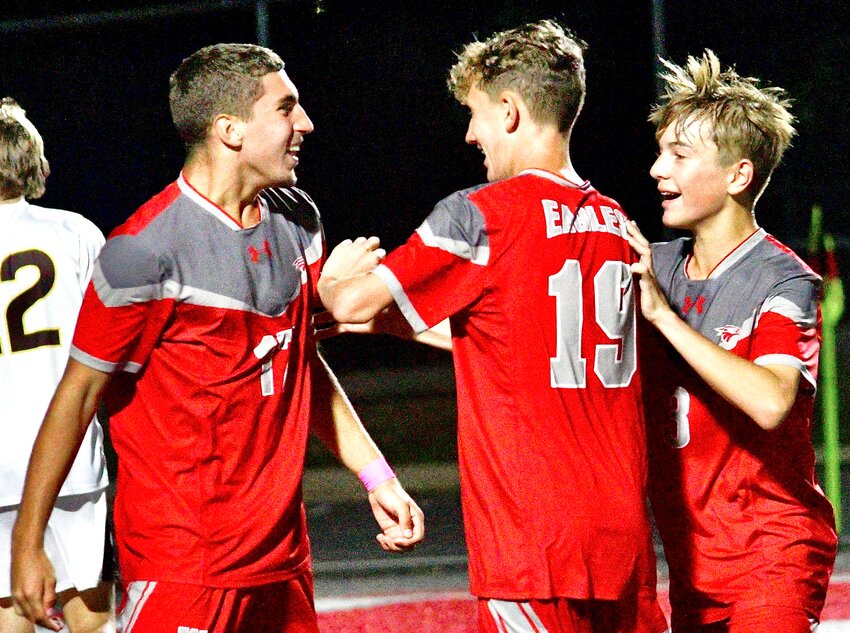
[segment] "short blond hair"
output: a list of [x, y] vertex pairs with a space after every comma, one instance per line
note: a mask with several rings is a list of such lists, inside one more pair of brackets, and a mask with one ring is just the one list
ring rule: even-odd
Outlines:
[[4, 97], [0, 102], [0, 199], [13, 199], [21, 196], [35, 200], [44, 194], [46, 178], [49, 172], [48, 164], [44, 156], [43, 142], [37, 130], [26, 118], [25, 110], [11, 97]]
[[740, 158], [752, 160], [754, 167], [753, 192], [755, 199], [759, 196], [795, 135], [794, 120], [785, 91], [778, 87], [759, 87], [759, 79], [739, 76], [733, 67], [723, 71], [718, 57], [708, 48], [700, 58], [689, 56], [683, 68], [667, 60], [660, 60], [668, 71], [660, 75], [666, 85], [665, 92], [650, 114], [649, 120], [656, 125], [656, 140], [672, 124], [682, 129], [693, 120], [709, 123], [711, 130], [711, 137], [718, 149], [721, 164], [728, 164]]
[[555, 124], [561, 132], [569, 132], [584, 102], [585, 92], [585, 73], [583, 53], [587, 45], [570, 31], [553, 20], [543, 20], [516, 28], [496, 33], [484, 42], [477, 41], [467, 44], [459, 54], [457, 63], [451, 68], [447, 84], [457, 100], [463, 103], [472, 87], [476, 86], [492, 98], [496, 98], [503, 90], [512, 90], [518, 93], [526, 103], [532, 116], [537, 122]]

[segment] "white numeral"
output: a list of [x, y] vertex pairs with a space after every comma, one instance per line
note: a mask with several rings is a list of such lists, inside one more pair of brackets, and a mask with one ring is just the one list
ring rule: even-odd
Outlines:
[[[594, 305], [596, 322], [609, 338], [617, 343], [596, 345], [595, 353], [594, 372], [604, 387], [609, 388], [628, 386], [636, 370], [636, 346], [632, 275], [627, 263], [616, 261], [606, 261], [594, 275]], [[556, 299], [557, 345], [555, 358], [550, 358], [551, 387], [556, 388], [586, 388], [586, 360], [581, 355], [583, 320], [582, 274], [579, 260], [567, 260], [559, 272], [549, 277], [548, 293]]]
[[[273, 335], [264, 335], [259, 344], [254, 348], [253, 352], [256, 358], [265, 360], [261, 367], [261, 392], [263, 396], [269, 396], [275, 394], [274, 386], [273, 363], [274, 354], [272, 352], [279, 349], [287, 349], [292, 339], [292, 328], [280, 331]], [[286, 370], [281, 383], [283, 384], [286, 379]]]

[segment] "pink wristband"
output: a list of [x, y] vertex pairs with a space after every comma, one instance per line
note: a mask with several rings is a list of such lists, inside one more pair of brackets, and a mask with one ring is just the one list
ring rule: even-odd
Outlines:
[[388, 480], [396, 477], [396, 475], [383, 457], [379, 457], [368, 464], [358, 472], [358, 476], [368, 492], [371, 492], [381, 484]]

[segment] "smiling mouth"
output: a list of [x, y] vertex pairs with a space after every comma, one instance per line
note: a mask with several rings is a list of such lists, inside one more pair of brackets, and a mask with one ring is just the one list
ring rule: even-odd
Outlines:
[[677, 192], [667, 191], [658, 191], [661, 197], [663, 202], [671, 201], [681, 196], [681, 194]]

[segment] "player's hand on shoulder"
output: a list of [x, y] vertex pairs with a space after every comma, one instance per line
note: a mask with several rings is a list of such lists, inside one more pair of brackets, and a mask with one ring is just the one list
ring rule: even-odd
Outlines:
[[411, 550], [424, 539], [424, 513], [403, 488], [395, 477], [384, 482], [368, 494], [373, 513], [381, 531], [377, 536], [377, 540], [382, 549], [388, 552], [399, 553]]
[[667, 314], [672, 312], [666, 299], [655, 277], [652, 258], [652, 250], [650, 242], [644, 236], [634, 221], [630, 221], [626, 225], [628, 242], [640, 258], [638, 262], [632, 263], [631, 268], [632, 273], [640, 275], [640, 307], [642, 315], [649, 321], [654, 323]]

